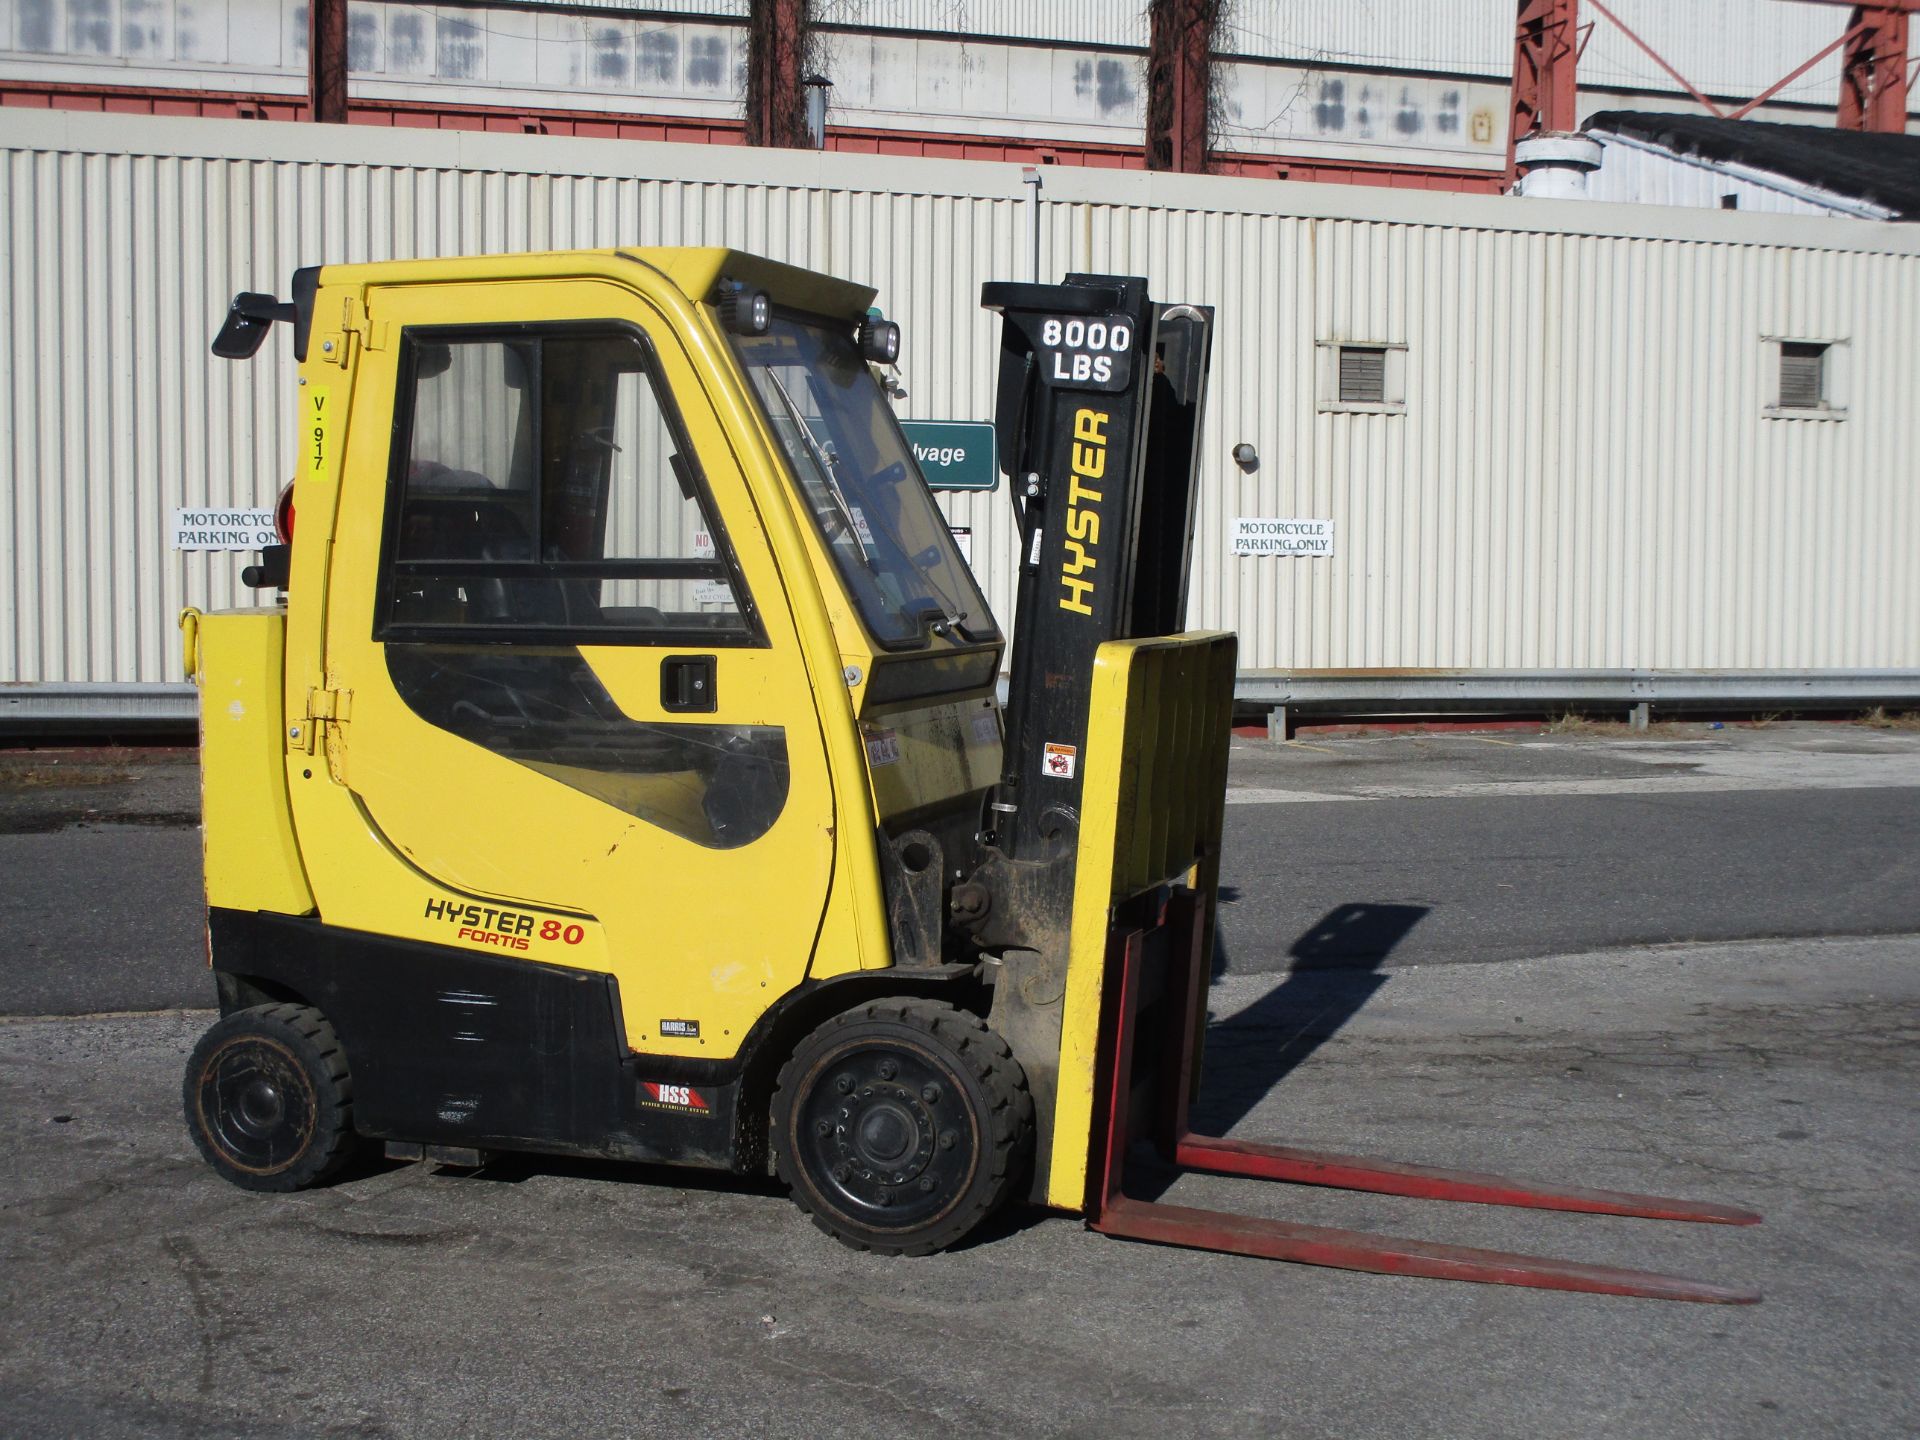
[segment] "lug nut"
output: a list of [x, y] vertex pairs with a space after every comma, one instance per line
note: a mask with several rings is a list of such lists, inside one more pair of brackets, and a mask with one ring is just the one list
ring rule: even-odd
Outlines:
[[951, 1150], [957, 1144], [957, 1134], [950, 1131], [942, 1134], [939, 1141], [942, 1150]]
[[822, 1119], [816, 1123], [816, 1133], [823, 1137], [831, 1135], [834, 1129], [834, 1125], [830, 1120]]
[[881, 1079], [892, 1080], [897, 1073], [897, 1065], [892, 1059], [882, 1059], [877, 1068]]
[[929, 1194], [933, 1192], [935, 1188], [935, 1181], [933, 1177], [929, 1176], [923, 1176], [918, 1183], [918, 1187], [921, 1192]]
[[881, 1205], [887, 1205], [892, 1203], [894, 1197], [893, 1190], [888, 1187], [882, 1187], [878, 1193], [878, 1200]]
[[942, 1093], [940, 1087], [934, 1083], [929, 1083], [921, 1089], [921, 1097], [927, 1104], [936, 1104], [940, 1101]]
[[850, 1075], [842, 1074], [836, 1078], [835, 1084], [838, 1091], [843, 1094], [849, 1094], [854, 1089], [854, 1081]]

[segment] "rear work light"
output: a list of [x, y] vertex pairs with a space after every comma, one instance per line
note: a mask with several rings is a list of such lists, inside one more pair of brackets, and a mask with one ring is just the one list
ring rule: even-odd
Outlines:
[[294, 482], [289, 480], [279, 494], [273, 508], [273, 527], [278, 544], [261, 548], [261, 563], [244, 567], [241, 573], [241, 583], [249, 588], [286, 590], [290, 570], [290, 546], [295, 524]]

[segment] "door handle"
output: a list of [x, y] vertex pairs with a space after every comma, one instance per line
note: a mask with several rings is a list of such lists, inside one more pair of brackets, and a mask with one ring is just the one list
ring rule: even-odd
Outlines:
[[668, 713], [707, 713], [717, 710], [716, 659], [715, 655], [673, 655], [663, 659], [661, 667], [661, 706]]

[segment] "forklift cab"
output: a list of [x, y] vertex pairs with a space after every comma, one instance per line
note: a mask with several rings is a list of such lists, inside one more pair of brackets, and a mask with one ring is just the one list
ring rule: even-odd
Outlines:
[[405, 1145], [504, 1146], [758, 1168], [766, 1156], [765, 1100], [787, 1036], [870, 993], [856, 982], [912, 957], [921, 971], [905, 988], [950, 988], [957, 975], [923, 925], [917, 948], [895, 943], [882, 873], [903, 834], [925, 912], [944, 886], [937, 835], [970, 836], [1000, 763], [999, 632], [916, 467], [871, 366], [897, 355], [898, 329], [870, 315], [871, 290], [727, 250], [708, 249], [431, 260], [301, 271], [292, 305], [230, 318], [215, 353], [250, 354], [275, 318], [294, 321], [302, 442], [281, 605], [189, 619], [189, 663], [206, 692], [207, 877], [213, 957], [225, 1010], [296, 1000], [322, 1011], [353, 1059], [356, 1132]]

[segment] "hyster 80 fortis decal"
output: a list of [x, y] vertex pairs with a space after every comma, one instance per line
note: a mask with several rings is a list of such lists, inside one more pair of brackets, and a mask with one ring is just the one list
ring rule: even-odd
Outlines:
[[446, 901], [429, 897], [425, 903], [424, 917], [447, 922], [456, 929], [456, 939], [470, 944], [525, 952], [529, 950], [533, 939], [570, 945], [579, 945], [585, 937], [584, 927], [578, 923], [518, 910], [488, 906], [473, 902]]

